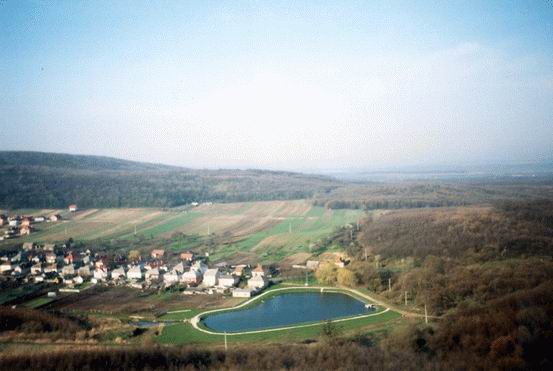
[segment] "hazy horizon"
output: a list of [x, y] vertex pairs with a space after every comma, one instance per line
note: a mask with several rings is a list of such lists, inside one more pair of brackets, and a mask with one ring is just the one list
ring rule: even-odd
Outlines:
[[0, 77], [0, 147], [4, 150], [24, 150], [95, 155], [196, 168], [256, 168], [303, 171], [400, 168], [414, 166], [457, 166], [550, 162], [553, 158], [553, 9], [551, 2], [473, 2], [448, 2], [444, 4], [397, 2], [381, 4], [318, 2], [162, 2], [43, 2], [0, 1]]

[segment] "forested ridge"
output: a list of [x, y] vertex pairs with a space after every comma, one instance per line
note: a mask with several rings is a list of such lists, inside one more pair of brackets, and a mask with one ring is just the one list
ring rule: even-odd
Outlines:
[[316, 193], [325, 193], [341, 185], [341, 182], [328, 177], [280, 171], [248, 170], [201, 170], [162, 165], [135, 162], [103, 157], [34, 152], [0, 152], [0, 208], [64, 208], [71, 203], [76, 203], [81, 207], [172, 207], [194, 202], [228, 202], [310, 198]]

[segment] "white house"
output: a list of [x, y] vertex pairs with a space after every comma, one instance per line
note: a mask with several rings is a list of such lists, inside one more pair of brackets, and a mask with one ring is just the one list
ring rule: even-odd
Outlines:
[[84, 280], [81, 276], [76, 276], [73, 280], [74, 284], [80, 285], [81, 284], [85, 281]]
[[202, 277], [202, 276], [199, 271], [192, 269], [187, 272], [186, 272], [181, 276], [181, 280], [186, 283], [195, 285], [199, 283], [201, 281]]
[[45, 217], [43, 216], [38, 216], [34, 218], [34, 222], [36, 223], [40, 223], [45, 221]]
[[77, 274], [81, 277], [89, 277], [91, 276], [90, 267], [87, 265], [81, 267], [77, 270]]
[[94, 272], [94, 279], [97, 281], [103, 281], [107, 280], [108, 276], [108, 270], [105, 268], [96, 268]]
[[178, 263], [180, 264], [175, 265], [174, 269], [172, 270], [179, 274], [180, 274], [184, 273], [185, 269], [183, 262]]
[[57, 259], [57, 258], [56, 254], [52, 253], [48, 253], [45, 258], [47, 263], [49, 264], [53, 264], [56, 263]]
[[42, 273], [42, 264], [43, 263], [39, 262], [38, 263], [32, 266], [31, 269], [31, 273], [32, 275], [36, 275]]
[[147, 270], [145, 276], [146, 280], [150, 281], [157, 280], [160, 278], [160, 273], [158, 268], [153, 268], [155, 269]]
[[14, 219], [15, 220], [10, 220], [9, 222], [9, 226], [14, 227], [18, 226], [19, 225], [19, 221]]
[[111, 276], [112, 280], [125, 279], [126, 277], [125, 271], [123, 267], [119, 267], [119, 268], [114, 269], [111, 274]]
[[216, 267], [215, 269], [209, 269], [204, 273], [203, 280], [204, 285], [209, 286], [216, 286], [218, 283], [219, 275], [220, 277], [219, 271]]
[[169, 284], [175, 283], [179, 281], [180, 277], [179, 273], [174, 269], [173, 270], [163, 275], [164, 283]]
[[265, 273], [261, 265], [259, 265], [254, 269], [252, 271], [252, 278], [255, 277], [264, 277], [265, 275]]
[[235, 288], [233, 291], [232, 296], [234, 297], [238, 297], [247, 298], [251, 297], [251, 290], [247, 289]]
[[70, 276], [75, 275], [75, 271], [74, 266], [73, 264], [68, 264], [70, 265], [67, 265], [62, 268], [62, 272], [61, 272], [63, 276]]
[[223, 287], [227, 287], [229, 288], [234, 286], [238, 283], [238, 279], [236, 276], [230, 275], [221, 275], [219, 278], [219, 286]]
[[203, 276], [208, 269], [207, 265], [202, 262], [198, 261], [197, 261], [192, 265], [191, 269], [200, 273], [200, 276]]
[[68, 208], [70, 212], [76, 212], [77, 210], [78, 209], [76, 204], [70, 204]]
[[129, 279], [140, 280], [143, 278], [143, 274], [142, 269], [141, 267], [137, 265], [138, 266], [133, 266], [128, 270], [127, 274], [127, 278]]
[[11, 262], [3, 262], [0, 266], [0, 273], [4, 273], [8, 272], [12, 270], [12, 267]]
[[44, 273], [50, 273], [57, 272], [57, 266], [54, 264], [50, 264], [44, 267]]
[[258, 276], [254, 276], [248, 280], [248, 288], [255, 290], [264, 288], [266, 286], [266, 282], [264, 278], [262, 276], [256, 275]]

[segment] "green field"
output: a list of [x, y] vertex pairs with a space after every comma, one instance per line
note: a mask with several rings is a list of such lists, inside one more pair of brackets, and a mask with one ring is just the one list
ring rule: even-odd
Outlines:
[[153, 247], [170, 241], [166, 248], [176, 253], [180, 251], [192, 248], [210, 252], [212, 261], [224, 260], [255, 260], [264, 263], [278, 262], [287, 257], [299, 253], [310, 253], [310, 245], [323, 239], [334, 230], [349, 223], [355, 223], [364, 213], [359, 210], [334, 210], [311, 206], [310, 201], [297, 200], [293, 201], [272, 201], [202, 205], [193, 208], [161, 209], [147, 208], [125, 209], [96, 209], [80, 210], [76, 213], [71, 213], [61, 210], [26, 210], [28, 215], [32, 211], [42, 215], [61, 213], [65, 220], [59, 222], [35, 224], [35, 232], [29, 236], [19, 239], [0, 242], [0, 246], [7, 246], [28, 241], [45, 242], [54, 242], [63, 241], [71, 237], [77, 241], [103, 240], [136, 241], [146, 238]]

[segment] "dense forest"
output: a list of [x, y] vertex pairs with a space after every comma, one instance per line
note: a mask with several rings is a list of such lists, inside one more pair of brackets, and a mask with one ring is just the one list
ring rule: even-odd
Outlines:
[[134, 162], [102, 157], [33, 152], [0, 152], [0, 207], [8, 209], [21, 208], [64, 208], [71, 203], [76, 203], [81, 207], [172, 207], [194, 202], [210, 201], [215, 202], [248, 201], [309, 198], [318, 193], [326, 193], [342, 184], [338, 181], [327, 177], [287, 172], [255, 170], [199, 170], [161, 165]]
[[362, 262], [367, 248], [370, 257], [369, 261], [352, 266], [359, 284], [379, 293], [396, 303], [402, 303], [407, 292], [409, 304], [421, 308], [426, 305], [430, 313], [442, 317], [434, 325], [412, 328], [403, 339], [411, 339], [406, 348], [441, 364], [453, 364], [462, 369], [473, 368], [475, 364], [484, 369], [551, 369], [553, 361], [549, 351], [553, 341], [553, 202], [544, 200], [531, 202], [502, 202], [489, 207], [475, 207], [392, 211], [377, 218], [366, 218], [357, 239], [348, 250]]

